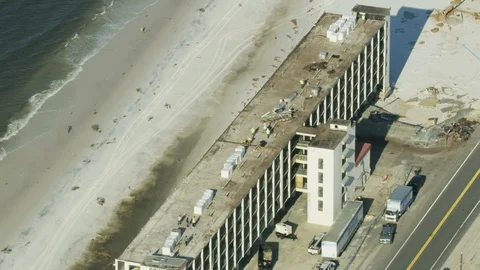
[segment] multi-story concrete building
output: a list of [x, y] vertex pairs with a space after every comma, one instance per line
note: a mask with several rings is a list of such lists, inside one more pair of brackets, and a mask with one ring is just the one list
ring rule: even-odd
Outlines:
[[[328, 13], [322, 15], [317, 24], [232, 124], [214, 144], [205, 156], [147, 224], [115, 263], [116, 269], [161, 269], [144, 263], [145, 257], [158, 254], [166, 242], [175, 241], [173, 252], [175, 257], [188, 259], [187, 269], [235, 269], [268, 227], [273, 225], [275, 217], [285, 208], [287, 202], [299, 191], [308, 193], [309, 211], [308, 220], [314, 223], [331, 224], [342, 207], [342, 201], [354, 197], [356, 187], [361, 185], [369, 171], [368, 145], [356, 147], [354, 121], [358, 111], [381, 92], [389, 88], [388, 66], [389, 54], [389, 25], [388, 10], [357, 5], [354, 9], [356, 16], [355, 27], [342, 42], [332, 42], [326, 37], [327, 29], [342, 16]], [[237, 165], [230, 179], [221, 179], [220, 174], [223, 163], [250, 134], [250, 128], [257, 123], [261, 128], [262, 120], [270, 123], [273, 128], [272, 137], [259, 133], [243, 158]], [[192, 216], [194, 207], [206, 189], [216, 190], [212, 204], [198, 217], [195, 228], [177, 220], [178, 215]], [[306, 78], [311, 85], [321, 86], [310, 93], [308, 86], [297, 84]], [[276, 117], [265, 119], [265, 111], [275, 107]], [[180, 240], [170, 238], [174, 229], [181, 232]], [[331, 56], [324, 59], [318, 57], [326, 53]], [[278, 100], [284, 100], [281, 107]]]
[[[308, 210], [307, 212], [308, 222], [327, 226], [331, 226], [346, 201], [355, 199], [355, 191], [363, 185], [370, 173], [370, 145], [356, 141], [355, 134], [355, 122], [346, 120], [335, 120], [330, 121], [328, 125], [321, 125], [315, 128], [304, 128], [296, 132], [301, 135], [304, 143], [308, 141], [306, 166], [307, 176], [307, 186], [306, 193], [308, 193]], [[304, 182], [303, 176], [297, 174], [297, 184]]]

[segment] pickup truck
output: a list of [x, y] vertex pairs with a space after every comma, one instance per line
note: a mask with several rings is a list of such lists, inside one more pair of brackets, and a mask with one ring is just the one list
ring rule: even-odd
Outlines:
[[388, 223], [383, 225], [382, 230], [380, 233], [379, 242], [381, 244], [392, 244], [393, 242], [394, 236], [396, 232], [396, 229], [397, 225], [393, 223]]
[[308, 249], [308, 253], [312, 254], [313, 255], [317, 255], [321, 253], [321, 242], [325, 234], [323, 232], [322, 234], [316, 235], [313, 238], [309, 243]]

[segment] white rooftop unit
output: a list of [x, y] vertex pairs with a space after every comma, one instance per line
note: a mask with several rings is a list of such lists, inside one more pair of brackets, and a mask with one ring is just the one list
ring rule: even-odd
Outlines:
[[224, 167], [221, 171], [221, 178], [228, 179], [230, 179], [233, 173], [233, 164], [227, 164], [229, 165], [224, 165]]
[[339, 29], [338, 36], [338, 41], [343, 41], [345, 38], [347, 34], [346, 35], [346, 31], [345, 29], [341, 29], [340, 31]]
[[329, 39], [331, 42], [337, 42], [338, 40], [338, 33], [334, 33], [334, 35], [333, 33]]
[[235, 163], [233, 164], [238, 165], [241, 161], [241, 156], [239, 154], [235, 153], [231, 155], [230, 158], [234, 160]]
[[175, 255], [173, 253], [173, 247], [171, 246], [163, 246], [162, 249], [162, 255], [171, 256]]
[[237, 165], [236, 160], [237, 162], [237, 158], [232, 156], [231, 156], [225, 161], [228, 163], [232, 164], [233, 166]]
[[342, 41], [345, 40], [348, 35], [352, 32], [355, 27], [356, 21], [355, 16], [347, 15], [343, 15], [342, 18], [338, 19], [337, 21], [330, 25], [327, 31], [327, 38], [332, 42]]
[[241, 155], [242, 158], [244, 156], [246, 152], [246, 148], [243, 146], [238, 146], [235, 148], [235, 152], [240, 153]]
[[214, 191], [210, 189], [206, 189], [208, 190], [205, 190], [201, 199], [197, 201], [196, 205], [194, 207], [194, 214], [197, 215], [202, 215], [205, 210], [209, 207], [213, 200], [214, 195]]
[[174, 249], [180, 239], [181, 235], [181, 231], [178, 229], [173, 229], [167, 238], [162, 248], [162, 253], [163, 255], [172, 256], [174, 255], [173, 252]]

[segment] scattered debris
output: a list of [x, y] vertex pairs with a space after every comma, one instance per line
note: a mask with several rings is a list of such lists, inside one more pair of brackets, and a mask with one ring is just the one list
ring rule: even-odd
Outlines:
[[324, 61], [320, 62], [314, 62], [304, 67], [304, 70], [311, 71], [309, 72], [314, 72], [322, 69], [326, 69], [328, 63]]
[[165, 108], [170, 109], [171, 108], [171, 104], [165, 103]]
[[94, 124], [90, 127], [95, 131], [99, 131], [100, 129], [99, 124]]
[[90, 163], [91, 161], [91, 160], [87, 158], [86, 160], [85, 158], [82, 162], [86, 164]]
[[72, 131], [73, 127], [72, 126], [68, 126], [67, 131], [69, 133]]
[[435, 27], [430, 30], [433, 34], [434, 33], [439, 32], [439, 28], [437, 27]]
[[101, 197], [98, 197], [96, 200], [99, 205], [104, 205], [105, 201], [105, 198]]
[[206, 11], [205, 10], [204, 8], [200, 8], [196, 10], [200, 12], [202, 13]]
[[70, 189], [73, 191], [80, 189], [80, 187], [78, 186], [74, 186]]
[[456, 122], [452, 123], [449, 125], [444, 125], [443, 127], [443, 131], [440, 135], [440, 136], [444, 136], [447, 143], [448, 139], [452, 137], [456, 141], [467, 141], [473, 132], [475, 127], [478, 123], [477, 121], [470, 121], [465, 118], [461, 118]]
[[150, 121], [155, 117], [150, 116], [148, 119], [148, 121]]
[[7, 253], [5, 254], [11, 253], [12, 249], [8, 247], [6, 247], [1, 250], [2, 253]]

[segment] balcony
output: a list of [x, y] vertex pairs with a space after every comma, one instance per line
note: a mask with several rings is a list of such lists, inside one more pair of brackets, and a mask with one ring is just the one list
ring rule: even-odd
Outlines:
[[302, 177], [307, 178], [307, 169], [305, 168], [298, 168], [298, 169], [295, 175], [297, 176], [301, 176]]
[[309, 143], [308, 141], [300, 140], [299, 140], [295, 146], [296, 149], [305, 150], [309, 149], [308, 148]]
[[346, 162], [342, 167], [342, 172], [347, 173], [348, 173], [353, 169], [354, 165], [354, 164], [350, 162]]
[[297, 154], [295, 156], [294, 154], [293, 161], [294, 163], [303, 164], [307, 165], [307, 155]]
[[342, 154], [342, 158], [349, 158], [353, 153], [354, 155], [354, 150], [350, 148], [346, 147], [343, 151]]

